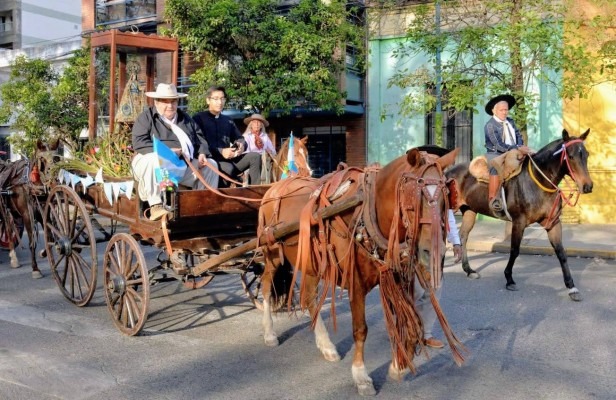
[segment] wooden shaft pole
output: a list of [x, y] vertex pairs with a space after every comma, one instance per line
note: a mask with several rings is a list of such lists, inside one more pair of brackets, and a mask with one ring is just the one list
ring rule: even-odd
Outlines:
[[[256, 238], [213, 257], [193, 267], [192, 274], [196, 276], [223, 263], [248, 252], [257, 249], [257, 243], [267, 240], [264, 234], [260, 238]], [[343, 201], [324, 208], [319, 210], [313, 214], [313, 220], [321, 218], [326, 219], [338, 214], [351, 208], [355, 207], [363, 202], [363, 194], [355, 194], [355, 195]], [[283, 238], [298, 231], [300, 224], [298, 220], [281, 225], [273, 230], [273, 237], [278, 240]]]

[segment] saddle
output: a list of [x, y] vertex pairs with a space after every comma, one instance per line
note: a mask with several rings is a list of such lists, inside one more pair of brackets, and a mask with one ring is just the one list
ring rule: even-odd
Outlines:
[[26, 159], [22, 159], [15, 161], [0, 161], [0, 190], [21, 184], [27, 183], [28, 179], [29, 161]]
[[[505, 182], [518, 175], [521, 171], [522, 165], [525, 155], [518, 150], [514, 149], [507, 152], [493, 159], [490, 166], [494, 167], [496, 169], [501, 182]], [[472, 160], [469, 166], [469, 171], [479, 182], [488, 183], [489, 179], [489, 169], [487, 159], [485, 155], [476, 157]]]

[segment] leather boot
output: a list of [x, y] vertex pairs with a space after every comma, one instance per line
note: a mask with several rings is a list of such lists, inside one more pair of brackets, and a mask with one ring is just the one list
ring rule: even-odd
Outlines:
[[492, 212], [498, 213], [502, 212], [503, 208], [502, 201], [500, 197], [500, 180], [498, 175], [490, 175], [489, 178], [488, 196], [489, 200], [489, 207], [494, 211]]

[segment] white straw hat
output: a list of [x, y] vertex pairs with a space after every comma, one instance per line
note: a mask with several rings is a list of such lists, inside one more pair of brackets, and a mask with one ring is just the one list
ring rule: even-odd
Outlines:
[[171, 84], [159, 83], [157, 87], [155, 92], [145, 92], [146, 96], [156, 99], [173, 99], [184, 98], [188, 96], [188, 94], [178, 93], [175, 85]]

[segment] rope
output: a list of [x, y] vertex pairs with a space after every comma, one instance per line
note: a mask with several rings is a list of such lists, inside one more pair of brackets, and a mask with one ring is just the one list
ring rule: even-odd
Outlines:
[[[261, 198], [258, 199], [239, 196], [234, 196], [225, 194], [221, 192], [216, 188], [209, 185], [205, 180], [198, 169], [189, 161], [187, 161], [187, 164], [193, 173], [204, 186], [205, 187], [220, 196], [226, 198], [230, 198], [238, 200], [253, 202], [261, 202]], [[212, 167], [210, 163], [206, 163], [206, 166], [221, 176], [226, 176], [225, 174]], [[185, 162], [187, 160], [184, 158]]]

